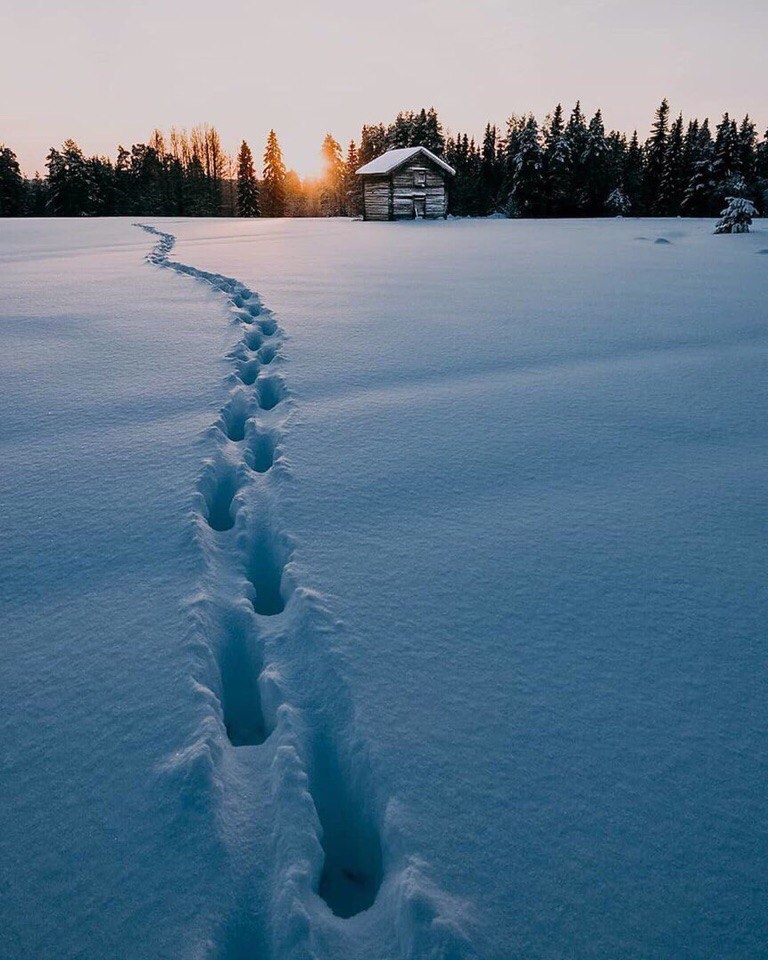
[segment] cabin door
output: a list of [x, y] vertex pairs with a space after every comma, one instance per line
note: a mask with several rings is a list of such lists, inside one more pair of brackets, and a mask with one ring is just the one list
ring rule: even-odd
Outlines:
[[421, 219], [425, 218], [426, 212], [426, 197], [413, 197], [413, 215], [414, 219]]

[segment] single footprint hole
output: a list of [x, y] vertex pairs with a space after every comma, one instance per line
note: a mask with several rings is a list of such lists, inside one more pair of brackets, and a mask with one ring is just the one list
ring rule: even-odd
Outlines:
[[246, 310], [240, 309], [234, 309], [233, 312], [235, 318], [246, 324], [253, 324], [253, 318], [250, 313]]
[[362, 798], [353, 796], [343, 777], [333, 750], [327, 742], [321, 741], [316, 744], [312, 782], [312, 795], [322, 827], [322, 846], [324, 854], [324, 864], [317, 892], [335, 915], [344, 918], [355, 916], [373, 906], [382, 881], [383, 873], [381, 846], [377, 830], [370, 821]]
[[274, 335], [277, 331], [277, 323], [273, 319], [269, 318], [270, 319], [263, 319], [259, 324], [262, 331], [266, 336], [270, 336]]
[[285, 608], [285, 601], [283, 597], [281, 586], [282, 575], [285, 563], [282, 557], [283, 551], [280, 546], [267, 531], [262, 531], [253, 544], [249, 552], [246, 567], [246, 574], [254, 590], [253, 605], [255, 612], [263, 616], [273, 616], [281, 613]]
[[232, 528], [235, 522], [232, 507], [234, 497], [239, 487], [236, 475], [234, 470], [220, 466], [213, 469], [201, 480], [201, 489], [206, 505], [206, 518], [210, 527], [217, 531], [225, 531]]
[[267, 365], [273, 361], [277, 353], [277, 347], [269, 344], [265, 344], [258, 350], [258, 358], [262, 364]]
[[276, 443], [276, 436], [270, 432], [260, 432], [254, 431], [249, 438], [245, 458], [246, 462], [251, 469], [259, 473], [266, 473], [273, 466]]
[[221, 416], [225, 434], [231, 441], [238, 442], [243, 441], [245, 434], [245, 425], [248, 418], [248, 410], [247, 401], [242, 395], [237, 394], [225, 407], [222, 411]]
[[247, 347], [252, 350], [258, 350], [263, 343], [264, 338], [262, 333], [256, 329], [248, 329], [244, 335], [243, 340]]
[[260, 360], [253, 359], [242, 363], [238, 372], [239, 379], [245, 384], [250, 386], [254, 384], [257, 378], [261, 365]]
[[233, 746], [249, 746], [263, 743], [267, 735], [258, 686], [258, 681], [261, 665], [253, 649], [253, 641], [244, 625], [238, 622], [226, 624], [226, 633], [219, 657], [223, 717], [227, 735]]
[[277, 376], [271, 376], [259, 379], [256, 383], [257, 389], [257, 394], [259, 406], [266, 411], [271, 410], [284, 399], [286, 391], [283, 380]]

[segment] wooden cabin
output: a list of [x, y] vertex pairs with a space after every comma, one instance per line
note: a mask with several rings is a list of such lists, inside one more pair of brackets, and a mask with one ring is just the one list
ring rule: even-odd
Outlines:
[[448, 206], [448, 178], [455, 175], [454, 169], [426, 148], [420, 146], [390, 150], [355, 171], [363, 180], [363, 219], [380, 221], [408, 219], [437, 219], [446, 217]]

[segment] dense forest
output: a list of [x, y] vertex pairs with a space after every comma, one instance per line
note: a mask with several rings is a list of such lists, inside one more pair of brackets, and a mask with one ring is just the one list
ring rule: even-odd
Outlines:
[[45, 177], [24, 178], [13, 150], [0, 145], [0, 216], [313, 216], [356, 216], [361, 212], [361, 192], [353, 171], [389, 148], [423, 145], [442, 157], [457, 171], [450, 188], [450, 213], [460, 216], [563, 217], [632, 215], [639, 216], [716, 216], [729, 196], [751, 199], [760, 213], [768, 213], [768, 130], [761, 137], [749, 116], [738, 122], [726, 113], [712, 131], [708, 120], [672, 118], [666, 99], [656, 110], [648, 139], [606, 130], [599, 110], [588, 120], [577, 103], [567, 118], [559, 104], [541, 125], [532, 114], [511, 116], [503, 131], [488, 123], [480, 143], [466, 134], [446, 135], [435, 109], [399, 113], [391, 124], [363, 125], [359, 141], [351, 141], [345, 151], [330, 133], [322, 141], [323, 176], [304, 180], [286, 166], [275, 130], [268, 135], [259, 177], [251, 149], [244, 140], [236, 157], [226, 154], [216, 129], [205, 124], [188, 132], [172, 129], [168, 137], [155, 130], [148, 142], [118, 148], [116, 159], [86, 155], [71, 138], [48, 153]]

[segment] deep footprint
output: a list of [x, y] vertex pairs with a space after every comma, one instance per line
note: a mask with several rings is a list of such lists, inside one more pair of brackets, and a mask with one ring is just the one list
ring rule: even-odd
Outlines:
[[258, 375], [262, 361], [255, 359], [244, 361], [240, 366], [238, 374], [240, 381], [249, 386], [254, 384]]
[[235, 523], [232, 507], [234, 497], [239, 487], [238, 481], [234, 470], [219, 467], [215, 472], [213, 470], [201, 480], [201, 491], [206, 503], [206, 518], [209, 525], [214, 531], [225, 531], [231, 529]]
[[266, 344], [259, 349], [258, 354], [259, 361], [263, 364], [266, 365], [270, 364], [274, 359], [277, 353], [277, 347], [267, 344]]
[[259, 330], [253, 329], [248, 329], [244, 335], [243, 340], [247, 347], [252, 350], [258, 350], [261, 345], [262, 345], [264, 338], [263, 334]]
[[258, 473], [265, 473], [273, 466], [276, 443], [276, 438], [274, 434], [254, 431], [249, 438], [244, 460], [252, 470]]
[[263, 410], [268, 411], [274, 408], [284, 399], [286, 391], [283, 380], [277, 376], [269, 376], [256, 381], [258, 401], [259, 405]]
[[225, 728], [229, 739], [233, 746], [254, 746], [264, 742], [268, 734], [263, 716], [258, 685], [258, 677], [261, 671], [259, 659], [253, 652], [251, 639], [244, 625], [233, 620], [225, 626], [227, 631], [220, 655], [219, 664], [221, 680], [221, 699]]
[[337, 917], [348, 918], [367, 910], [373, 905], [382, 882], [383, 872], [380, 838], [361, 805], [347, 790], [333, 750], [326, 741], [318, 741], [316, 745], [311, 791], [322, 828], [322, 846], [324, 854], [324, 863], [317, 893]]
[[246, 575], [254, 590], [252, 601], [255, 612], [263, 616], [274, 616], [283, 612], [285, 605], [281, 584], [283, 571], [285, 564], [281, 557], [284, 551], [267, 532], [263, 531], [251, 548], [246, 563]]
[[239, 442], [243, 440], [245, 435], [245, 425], [249, 415], [247, 399], [241, 394], [237, 394], [223, 409], [221, 415], [225, 435], [232, 441]]

